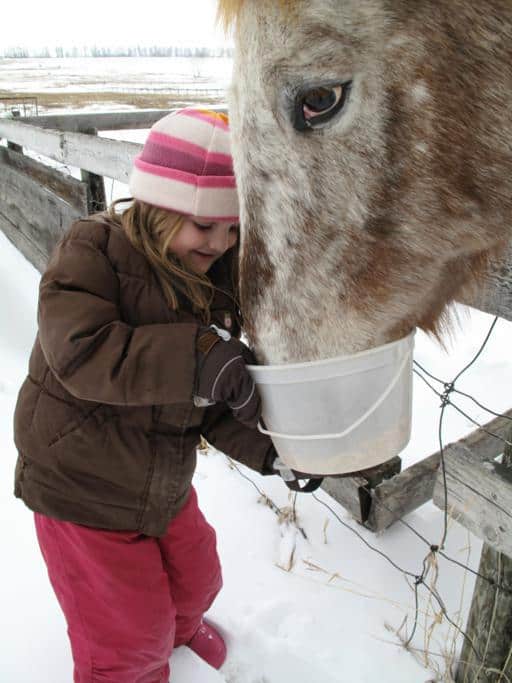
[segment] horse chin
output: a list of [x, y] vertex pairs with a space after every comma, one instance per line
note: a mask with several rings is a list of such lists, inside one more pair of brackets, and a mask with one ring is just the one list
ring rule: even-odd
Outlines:
[[246, 302], [248, 336], [261, 364], [308, 362], [361, 352], [403, 338], [417, 327], [442, 343], [456, 327], [458, 317], [452, 302], [472, 299], [491, 258], [497, 254], [495, 249], [477, 252], [436, 264], [427, 258], [424, 263], [418, 258], [408, 281], [402, 280], [401, 286], [390, 276], [383, 289], [372, 288], [370, 279], [365, 280], [365, 290], [344, 288], [344, 297], [334, 292], [335, 286], [323, 297], [318, 297], [316, 307], [312, 309], [311, 300], [290, 286], [268, 289], [263, 299]]
[[281, 303], [271, 308], [254, 311], [255, 315], [250, 317], [250, 330], [249, 339], [260, 364], [273, 364], [310, 362], [352, 354], [394, 341], [407, 335], [414, 327], [414, 321], [404, 319], [391, 326], [385, 315], [380, 315], [377, 321], [364, 316], [358, 312], [352, 313], [337, 305], [337, 310], [324, 311], [318, 316], [313, 313], [300, 313], [301, 308], [299, 300], [291, 300], [289, 310], [283, 303], [285, 297], [281, 297]]

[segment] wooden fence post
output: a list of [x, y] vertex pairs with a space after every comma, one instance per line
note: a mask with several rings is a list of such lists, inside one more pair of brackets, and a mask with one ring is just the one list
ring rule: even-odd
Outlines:
[[[484, 579], [477, 577], [473, 598], [467, 625], [466, 633], [473, 645], [465, 639], [456, 676], [456, 683], [512, 683], [512, 559], [484, 542], [479, 569], [479, 573], [506, 589], [509, 593], [491, 584]], [[506, 445], [501, 468], [503, 476], [512, 478], [512, 447]], [[508, 441], [512, 436], [512, 430], [509, 431]]]
[[[81, 180], [87, 184], [88, 209], [88, 213], [92, 214], [106, 210], [107, 205], [104, 181], [103, 176], [81, 169]], [[80, 132], [96, 136], [97, 134], [97, 129], [89, 128]]]
[[[13, 151], [14, 151], [18, 153], [23, 153], [23, 148], [21, 145], [8, 141], [7, 142], [7, 147]], [[19, 118], [20, 114], [19, 110], [16, 110], [12, 112], [13, 119], [14, 118]]]

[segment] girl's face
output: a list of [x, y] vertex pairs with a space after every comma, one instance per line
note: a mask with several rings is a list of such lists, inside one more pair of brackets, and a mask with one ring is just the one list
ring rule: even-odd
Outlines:
[[223, 256], [225, 252], [236, 244], [238, 237], [238, 224], [227, 222], [212, 222], [196, 217], [185, 217], [182, 226], [169, 243], [169, 250], [174, 254], [188, 267], [195, 272], [205, 274], [217, 259]]

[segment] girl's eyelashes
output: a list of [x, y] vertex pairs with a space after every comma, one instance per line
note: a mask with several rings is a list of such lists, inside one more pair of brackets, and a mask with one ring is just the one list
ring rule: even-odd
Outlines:
[[[195, 221], [193, 221], [194, 225], [200, 230], [206, 231], [212, 228], [214, 224], [213, 223], [205, 224], [199, 223]], [[229, 230], [232, 232], [238, 232], [240, 227], [239, 224], [234, 224], [230, 226]]]

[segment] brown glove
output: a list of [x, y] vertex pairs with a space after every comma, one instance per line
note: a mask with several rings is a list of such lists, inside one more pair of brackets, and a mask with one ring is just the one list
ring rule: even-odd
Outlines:
[[252, 428], [256, 428], [261, 414], [261, 401], [254, 382], [246, 367], [246, 363], [256, 363], [255, 358], [247, 346], [235, 338], [229, 338], [229, 333], [222, 337], [212, 328], [200, 328], [196, 344], [197, 356], [196, 387], [194, 399], [195, 404], [200, 406], [211, 405], [220, 402], [225, 402], [231, 409], [235, 417], [242, 423]]

